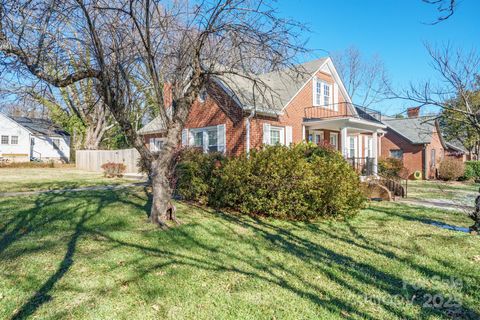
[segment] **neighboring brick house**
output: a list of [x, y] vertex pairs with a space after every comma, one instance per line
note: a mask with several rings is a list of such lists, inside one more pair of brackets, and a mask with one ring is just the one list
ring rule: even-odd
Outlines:
[[461, 149], [445, 142], [441, 133], [438, 121], [433, 117], [422, 117], [418, 115], [419, 108], [408, 108], [408, 118], [397, 118], [383, 117], [382, 121], [387, 127], [386, 133], [381, 139], [381, 158], [397, 158], [402, 160], [405, 168], [412, 174], [416, 171], [420, 171], [423, 178], [430, 179], [437, 177], [437, 171], [440, 163], [446, 156], [464, 160], [464, 154]]
[[[308, 140], [319, 144], [327, 143], [336, 148], [360, 170], [376, 173], [379, 143], [378, 138], [383, 132], [385, 125], [380, 122], [380, 113], [354, 106], [330, 58], [323, 58], [302, 64], [299, 68], [304, 71], [294, 77], [291, 70], [268, 73], [261, 75], [260, 80], [268, 85], [271, 91], [263, 92], [254, 86], [252, 81], [237, 75], [224, 76], [215, 78], [192, 106], [185, 128], [182, 133], [182, 145], [202, 148], [206, 151], [218, 151], [234, 155], [239, 155], [259, 148], [263, 145], [281, 144], [288, 145]], [[156, 118], [139, 131], [153, 150], [161, 148], [164, 131], [160, 118]]]

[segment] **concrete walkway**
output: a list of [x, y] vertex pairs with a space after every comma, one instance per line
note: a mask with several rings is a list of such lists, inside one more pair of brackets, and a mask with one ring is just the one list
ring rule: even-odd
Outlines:
[[8, 192], [0, 193], [0, 197], [7, 197], [24, 196], [46, 194], [61, 194], [67, 192], [95, 191], [116, 190], [132, 187], [142, 186], [146, 186], [148, 184], [145, 182], [139, 182], [137, 183], [133, 183], [114, 185], [110, 185], [96, 186], [76, 188], [69, 189], [47, 190], [43, 190], [20, 192]]
[[439, 209], [457, 211], [470, 212], [474, 210], [474, 205], [471, 206], [459, 204], [452, 201], [439, 199], [424, 199], [406, 198], [397, 200], [397, 202], [402, 203], [409, 205], [416, 206], [421, 206], [434, 209]]

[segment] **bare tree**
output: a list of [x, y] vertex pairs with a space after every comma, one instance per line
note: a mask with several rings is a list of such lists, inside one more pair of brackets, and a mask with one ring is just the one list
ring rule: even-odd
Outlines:
[[[150, 220], [165, 227], [168, 219], [176, 220], [172, 208], [171, 199], [172, 191], [168, 179], [176, 150], [180, 142], [181, 131], [188, 117], [192, 104], [201, 90], [210, 84], [213, 77], [236, 75], [251, 81], [252, 85], [267, 95], [266, 84], [261, 82], [256, 75], [260, 65], [267, 65], [272, 71], [292, 66], [299, 52], [304, 52], [303, 43], [296, 43], [301, 25], [287, 20], [278, 18], [269, 1], [237, 0], [206, 0], [201, 2], [181, 1], [129, 0], [117, 1], [113, 4], [108, 0], [26, 1], [3, 1], [0, 10], [0, 50], [3, 64], [9, 70], [26, 71], [52, 86], [65, 87], [85, 79], [94, 79], [96, 90], [130, 142], [139, 152], [143, 161], [148, 164], [153, 190], [153, 199]], [[166, 129], [165, 144], [159, 153], [151, 152], [137, 133], [126, 111], [136, 98], [135, 90], [132, 79], [139, 83], [149, 84], [153, 95], [153, 102]], [[81, 57], [86, 47], [92, 54], [92, 65], [84, 65]], [[82, 51], [75, 51], [80, 43]]]
[[389, 78], [383, 62], [377, 54], [367, 59], [358, 48], [352, 46], [341, 52], [333, 53], [334, 61], [349, 94], [355, 103], [366, 107], [379, 102], [385, 99], [385, 95], [389, 82]]
[[[411, 101], [420, 106], [431, 106], [439, 108], [445, 116], [449, 117], [447, 122], [454, 123], [467, 129], [475, 131], [477, 136], [480, 136], [480, 99], [478, 99], [478, 93], [480, 89], [479, 75], [480, 71], [480, 56], [475, 49], [467, 51], [460, 49], [455, 49], [448, 45], [441, 47], [436, 47], [426, 44], [426, 48], [431, 58], [431, 64], [437, 75], [435, 82], [429, 81], [419, 84], [410, 84], [409, 88], [405, 89], [400, 92], [396, 92], [390, 88], [391, 97]], [[477, 231], [480, 227], [479, 215], [477, 213], [470, 215], [475, 222], [471, 228]]]
[[428, 23], [434, 25], [446, 20], [450, 18], [455, 12], [456, 8], [458, 4], [458, 0], [421, 0], [424, 2], [428, 4], [436, 6], [436, 10], [438, 11], [439, 15], [435, 21]]

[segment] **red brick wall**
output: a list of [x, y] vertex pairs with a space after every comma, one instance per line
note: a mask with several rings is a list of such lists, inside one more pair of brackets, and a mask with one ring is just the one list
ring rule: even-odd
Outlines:
[[[226, 145], [227, 153], [238, 155], [246, 152], [246, 128], [245, 121], [247, 116], [224, 91], [215, 85], [212, 85], [208, 90], [208, 96], [204, 104], [196, 101], [192, 107], [186, 124], [186, 128], [197, 128], [217, 125], [222, 124], [226, 124]], [[263, 123], [269, 123], [275, 126], [292, 126], [292, 139], [293, 143], [299, 143], [303, 140], [302, 124], [305, 113], [305, 107], [313, 107], [313, 87], [311, 79], [294, 98], [283, 111], [284, 114], [278, 117], [270, 117], [257, 115], [251, 120], [250, 143], [251, 148], [259, 148], [263, 142]], [[338, 112], [319, 107], [316, 111], [316, 115], [346, 114], [344, 97], [338, 92], [332, 92], [338, 95], [339, 108]], [[316, 76], [323, 81], [333, 84], [335, 80], [329, 75], [320, 71]], [[325, 130], [325, 139], [329, 142], [329, 133]], [[145, 136], [147, 143], [151, 135]], [[341, 139], [339, 134], [338, 142], [340, 145]]]
[[407, 140], [392, 130], [388, 128], [386, 134], [381, 138], [381, 156], [380, 158], [384, 159], [390, 157], [390, 150], [403, 149], [403, 161], [404, 167], [408, 169], [409, 173], [412, 174], [416, 171], [420, 171], [423, 175], [423, 156], [422, 152], [423, 148], [423, 145], [416, 145], [412, 144]]

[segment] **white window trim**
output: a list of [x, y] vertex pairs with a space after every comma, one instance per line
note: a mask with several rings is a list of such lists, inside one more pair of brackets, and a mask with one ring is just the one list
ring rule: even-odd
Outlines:
[[285, 129], [284, 127], [276, 126], [270, 126], [270, 132], [269, 137], [270, 135], [270, 139], [268, 142], [269, 145], [274, 145], [272, 142], [272, 136], [271, 132], [274, 131], [279, 131], [279, 137], [280, 139], [279, 144], [281, 145], [285, 145]]
[[[195, 134], [201, 132], [203, 136], [202, 138], [203, 146], [203, 151], [208, 153], [209, 149], [208, 131], [217, 131], [217, 151], [225, 153], [226, 151], [226, 124], [221, 124], [219, 125], [188, 129], [189, 141], [188, 146], [195, 147], [194, 138]], [[219, 127], [223, 125], [223, 137], [219, 137]], [[223, 141], [223, 145], [218, 143]]]
[[150, 151], [155, 152], [157, 152], [161, 150], [161, 148], [158, 148], [156, 142], [164, 142], [165, 140], [165, 138], [150, 138], [149, 142], [150, 144]]
[[[320, 107], [331, 110], [338, 111], [338, 106], [335, 106], [333, 102], [334, 100], [332, 95], [337, 94], [333, 91], [334, 87], [334, 84], [324, 81], [320, 80], [318, 77], [314, 77], [312, 83], [312, 103], [314, 107]], [[325, 92], [324, 86], [328, 86], [329, 88], [329, 94], [328, 98], [329, 100], [326, 104], [325, 102]], [[320, 95], [319, 103], [317, 103], [317, 84], [320, 84], [320, 91], [319, 95]]]

